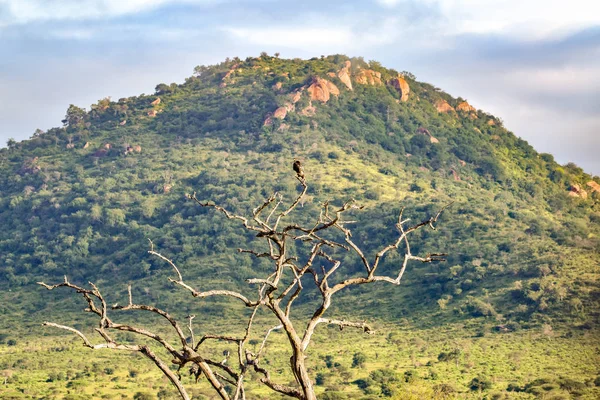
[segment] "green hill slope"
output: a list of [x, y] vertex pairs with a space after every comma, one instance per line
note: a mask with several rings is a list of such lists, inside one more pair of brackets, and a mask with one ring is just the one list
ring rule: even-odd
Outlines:
[[[214, 66], [197, 68], [184, 84], [158, 85], [154, 94], [116, 100], [102, 99], [88, 111], [70, 106], [63, 127], [37, 133], [30, 139], [0, 150], [0, 280], [3, 315], [42, 311], [46, 305], [32, 284], [38, 280], [57, 281], [65, 274], [75, 281], [94, 281], [121, 289], [123, 281], [136, 281], [159, 292], [167, 269], [146, 256], [147, 238], [184, 268], [191, 279], [216, 279], [217, 283], [236, 288], [262, 264], [230, 249], [252, 246], [253, 239], [220, 216], [200, 209], [183, 196], [196, 190], [200, 198], [217, 201], [238, 212], [247, 212], [276, 190], [290, 197], [296, 190], [290, 163], [296, 157], [303, 160], [312, 186], [303, 208], [305, 219], [316, 215], [322, 201], [354, 198], [367, 207], [356, 230], [369, 251], [390, 240], [396, 212], [405, 205], [410, 218], [421, 219], [452, 199], [455, 203], [436, 232], [425, 232], [413, 240], [416, 251], [447, 251], [447, 263], [411, 266], [402, 290], [377, 287], [375, 316], [384, 319], [407, 317], [438, 324], [458, 318], [482, 317], [522, 324], [553, 322], [594, 328], [598, 321], [600, 226], [600, 180], [585, 173], [574, 164], [559, 166], [549, 154], [541, 154], [503, 127], [501, 120], [406, 74], [384, 68], [380, 64], [338, 55], [310, 60], [287, 60], [266, 56], [229, 60]], [[346, 258], [348, 273], [359, 266], [357, 259]], [[338, 305], [342, 309], [357, 304], [350, 298]], [[171, 302], [167, 293], [159, 301]]]

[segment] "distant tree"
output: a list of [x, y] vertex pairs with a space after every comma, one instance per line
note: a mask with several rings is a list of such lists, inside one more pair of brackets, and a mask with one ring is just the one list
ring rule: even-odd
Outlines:
[[[329, 318], [325, 316], [336, 294], [346, 288], [377, 282], [399, 285], [410, 260], [426, 263], [443, 260], [445, 255], [437, 253], [420, 256], [411, 253], [407, 236], [423, 227], [433, 228], [445, 207], [433, 216], [409, 227], [401, 211], [396, 224], [398, 235], [394, 241], [380, 249], [372, 258], [367, 256], [356, 242], [349, 225], [356, 222], [346, 218], [347, 212], [363, 209], [351, 200], [337, 208], [325, 201], [319, 217], [313, 223], [305, 227], [290, 220], [289, 215], [297, 209], [308, 189], [304, 174], [296, 171], [296, 178], [301, 186], [301, 191], [288, 207], [283, 208], [283, 196], [275, 193], [254, 209], [250, 218], [235, 214], [214, 203], [200, 201], [194, 193], [188, 197], [200, 207], [213, 209], [228, 219], [239, 222], [246, 230], [265, 242], [265, 250], [237, 249], [258, 259], [268, 260], [272, 268], [265, 275], [245, 279], [248, 284], [257, 288], [255, 297], [247, 297], [240, 292], [223, 289], [200, 291], [186, 283], [180, 270], [171, 259], [157, 252], [152, 244], [149, 253], [170, 265], [175, 275], [170, 281], [186, 290], [199, 299], [217, 296], [224, 296], [238, 301], [250, 311], [243, 334], [206, 334], [201, 337], [195, 336], [193, 321], [194, 315], [188, 315], [187, 325], [188, 335], [182, 326], [171, 314], [154, 306], [134, 303], [130, 284], [127, 304], [108, 306], [108, 301], [93, 282], [86, 288], [73, 284], [65, 277], [64, 282], [53, 285], [40, 284], [49, 290], [66, 287], [83, 296], [89, 307], [85, 310], [100, 318], [96, 331], [104, 341], [94, 345], [83, 332], [74, 328], [49, 322], [43, 325], [67, 330], [79, 336], [87, 347], [94, 349], [105, 348], [139, 352], [151, 360], [176, 387], [182, 399], [191, 399], [178, 373], [186, 369], [197, 379], [204, 376], [221, 399], [246, 399], [244, 381], [250, 369], [261, 376], [260, 382], [279, 394], [304, 400], [316, 400], [313, 382], [306, 364], [309, 346], [316, 329], [320, 324], [357, 328], [368, 334], [374, 331], [366, 322]], [[265, 347], [271, 333], [278, 330], [284, 330], [289, 345], [291, 373], [296, 384], [282, 384], [274, 381], [266, 364], [261, 364]], [[115, 322], [109, 315], [109, 311], [141, 310], [159, 315], [170, 323], [179, 339], [175, 346], [158, 334], [134, 325]], [[315, 291], [318, 303], [309, 317], [304, 322], [290, 316], [292, 307], [305, 289]], [[257, 323], [255, 317], [260, 309], [266, 309], [276, 322], [262, 334], [259, 348], [249, 345]], [[382, 261], [389, 252], [398, 251], [401, 244], [405, 250], [397, 270], [390, 276], [381, 273]], [[373, 375], [385, 396], [393, 396], [393, 383], [399, 379], [387, 370]], [[151, 340], [161, 349], [159, 353], [146, 343], [119, 342], [113, 335], [114, 331], [129, 332]], [[342, 266], [340, 251], [352, 253], [360, 260], [363, 269], [353, 274]], [[225, 360], [212, 359], [210, 350], [212, 341], [224, 341], [233, 347], [225, 353]], [[366, 359], [364, 354], [356, 353], [353, 358], [353, 366], [363, 365]], [[162, 356], [163, 351], [168, 352], [178, 371], [172, 370]], [[115, 210], [108, 210], [106, 218], [121, 220], [121, 215], [113, 215]], [[147, 399], [146, 393], [137, 393], [134, 398]], [[236, 360], [229, 362], [230, 353]], [[231, 252], [223, 247], [225, 253]]]
[[65, 127], [73, 127], [78, 128], [84, 126], [84, 119], [86, 115], [86, 110], [71, 104], [67, 110], [65, 117], [66, 118], [61, 121]]
[[45, 132], [39, 128], [35, 130], [32, 136], [32, 138], [34, 138], [42, 136]]
[[6, 143], [8, 148], [11, 149], [13, 149], [16, 145], [17, 143], [15, 139], [13, 138], [9, 138]]

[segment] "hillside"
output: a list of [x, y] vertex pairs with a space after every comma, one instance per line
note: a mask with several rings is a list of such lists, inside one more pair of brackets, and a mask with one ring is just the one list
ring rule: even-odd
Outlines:
[[[358, 239], [371, 251], [395, 237], [392, 228], [401, 205], [412, 220], [423, 219], [450, 201], [455, 201], [440, 222], [438, 232], [424, 231], [411, 240], [415, 252], [441, 251], [450, 254], [444, 263], [411, 265], [400, 288], [382, 286], [350, 292], [336, 307], [339, 312], [357, 314], [352, 309], [363, 308], [376, 320], [393, 321], [403, 319], [423, 329], [470, 321], [488, 331], [496, 326], [511, 331], [547, 326], [571, 336], [598, 329], [600, 242], [600, 178], [590, 176], [574, 164], [558, 165], [550, 154], [540, 154], [504, 127], [501, 120], [406, 73], [384, 68], [377, 62], [338, 55], [307, 60], [287, 60], [264, 55], [244, 60], [234, 59], [212, 66], [198, 66], [184, 84], [157, 84], [155, 94], [113, 100], [103, 98], [88, 111], [71, 105], [61, 127], [36, 132], [32, 138], [0, 151], [0, 313], [29, 327], [37, 326], [42, 314], [74, 309], [68, 298], [40, 292], [34, 281], [59, 282], [66, 273], [74, 282], [94, 282], [122, 294], [125, 282], [133, 282], [136, 293], [160, 304], [174, 304], [176, 296], [164, 282], [170, 271], [147, 255], [148, 239], [183, 267], [189, 280], [245, 290], [243, 280], [265, 266], [261, 262], [229, 249], [251, 248], [256, 239], [225, 219], [186, 200], [185, 193], [197, 192], [199, 199], [216, 201], [239, 213], [247, 213], [276, 190], [289, 198], [297, 191], [291, 165], [294, 158], [302, 159], [310, 186], [299, 220], [314, 218], [325, 199], [335, 203], [354, 197], [366, 210], [356, 215]], [[359, 260], [348, 256], [344, 260], [348, 275], [359, 268]], [[207, 314], [223, 311], [221, 303], [202, 308]]]

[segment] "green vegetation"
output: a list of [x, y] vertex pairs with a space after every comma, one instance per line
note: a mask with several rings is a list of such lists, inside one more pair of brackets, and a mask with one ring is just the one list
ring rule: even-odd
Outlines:
[[[290, 199], [296, 189], [290, 166], [294, 157], [302, 158], [313, 185], [303, 204], [307, 220], [317, 215], [320, 204], [329, 198], [334, 204], [352, 197], [366, 206], [354, 231], [369, 252], [394, 237], [390, 229], [401, 206], [406, 206], [405, 216], [418, 221], [453, 199], [437, 232], [423, 231], [412, 240], [415, 252], [442, 251], [450, 253], [446, 263], [410, 266], [399, 288], [380, 285], [369, 295], [361, 289], [350, 290], [335, 306], [334, 312], [367, 318], [382, 325], [373, 337], [324, 329], [315, 340], [335, 339], [336, 346], [312, 355], [312, 367], [323, 398], [481, 398], [591, 398], [598, 398], [598, 336], [600, 241], [600, 195], [586, 184], [599, 181], [571, 163], [560, 167], [549, 154], [541, 154], [503, 127], [500, 119], [480, 111], [439, 113], [434, 106], [442, 98], [455, 108], [461, 101], [405, 73], [410, 89], [409, 101], [401, 103], [394, 87], [354, 84], [351, 92], [334, 76], [348, 59], [355, 75], [359, 67], [380, 72], [384, 82], [398, 75], [376, 63], [339, 55], [306, 60], [263, 57], [228, 60], [216, 66], [198, 66], [184, 84], [159, 84], [154, 95], [99, 101], [88, 111], [71, 105], [60, 128], [35, 132], [30, 141], [11, 141], [0, 152], [0, 255], [0, 368], [7, 381], [0, 389], [1, 398], [170, 398], [175, 391], [148, 365], [134, 357], [82, 350], [70, 337], [40, 337], [57, 334], [39, 327], [42, 320], [51, 319], [87, 329], [89, 320], [79, 316], [80, 307], [59, 293], [41, 292], [35, 281], [57, 282], [66, 274], [76, 283], [92, 281], [114, 296], [109, 301], [123, 301], [127, 282], [133, 282], [133, 296], [169, 309], [182, 304], [181, 312], [204, 316], [205, 330], [216, 329], [211, 317], [217, 315], [234, 325], [238, 310], [223, 301], [191, 301], [167, 282], [168, 268], [147, 256], [147, 238], [184, 269], [188, 280], [207, 286], [244, 290], [243, 280], [265, 266], [262, 262], [226, 249], [253, 248], [255, 239], [221, 217], [186, 202], [184, 194], [195, 192], [200, 199], [217, 201], [238, 213], [247, 213], [276, 189]], [[289, 94], [311, 82], [313, 75], [328, 79], [341, 90], [325, 104], [313, 100], [314, 114], [300, 112], [310, 105], [306, 91], [285, 118], [264, 126], [267, 116], [290, 100]], [[277, 365], [285, 359], [276, 340], [268, 358]], [[350, 274], [360, 267], [359, 260], [349, 256], [343, 260]], [[568, 194], [575, 185], [589, 192], [586, 198]], [[211, 393], [201, 382], [197, 398]], [[420, 128], [426, 129], [439, 142], [434, 144]], [[390, 268], [399, 259], [385, 259]]]

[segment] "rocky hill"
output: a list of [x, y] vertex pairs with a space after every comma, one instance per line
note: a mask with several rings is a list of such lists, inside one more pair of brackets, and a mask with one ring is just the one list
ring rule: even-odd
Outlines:
[[[596, 329], [598, 321], [598, 266], [600, 259], [600, 179], [587, 174], [574, 164], [558, 165], [550, 154], [538, 154], [529, 144], [504, 128], [502, 120], [429, 84], [417, 81], [412, 74], [384, 68], [379, 63], [340, 55], [302, 60], [287, 60], [265, 55], [255, 58], [229, 60], [214, 66], [198, 66], [184, 84], [158, 84], [154, 94], [118, 99], [104, 98], [87, 110], [71, 105], [61, 127], [36, 132], [31, 139], [0, 149], [0, 311], [4, 315], [34, 314], [46, 308], [33, 283], [40, 280], [57, 281], [66, 273], [75, 281], [94, 281], [121, 289], [123, 281], [140, 281], [135, 290], [151, 292], [157, 301], [170, 302], [168, 292], [160, 295], [166, 268], [147, 256], [147, 238], [184, 267], [189, 278], [237, 288], [256, 269], [262, 268], [261, 262], [230, 250], [240, 247], [251, 247], [254, 239], [218, 215], [201, 210], [183, 195], [196, 191], [201, 199], [218, 201], [240, 214], [249, 211], [276, 190], [291, 198], [297, 186], [290, 167], [294, 158], [302, 159], [311, 186], [298, 219], [314, 217], [323, 201], [339, 202], [352, 197], [366, 206], [355, 231], [369, 251], [390, 240], [397, 211], [403, 205], [412, 219], [424, 218], [445, 203], [454, 201], [436, 232], [425, 232], [413, 240], [415, 251], [442, 251], [449, 254], [447, 263], [411, 266], [401, 290], [378, 286], [376, 294], [358, 301], [379, 306], [369, 308], [379, 319], [416, 318], [435, 325], [456, 318], [483, 318], [505, 326], [528, 326], [547, 322]], [[348, 275], [359, 266], [359, 261], [348, 256], [345, 260]], [[338, 306], [342, 309], [356, 306], [356, 300], [348, 297]]]

